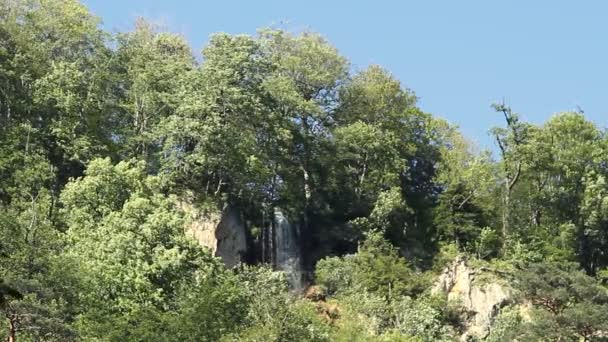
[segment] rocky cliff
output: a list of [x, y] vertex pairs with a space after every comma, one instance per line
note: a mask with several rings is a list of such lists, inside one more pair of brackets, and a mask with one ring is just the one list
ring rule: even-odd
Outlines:
[[448, 300], [458, 300], [469, 313], [464, 332], [460, 339], [465, 342], [471, 337], [475, 337], [481, 339], [488, 335], [495, 318], [502, 307], [509, 303], [512, 293], [510, 288], [498, 282], [476, 282], [475, 279], [481, 272], [472, 268], [467, 263], [466, 259], [462, 257], [458, 257], [446, 267], [436, 282], [432, 290], [433, 294], [442, 294], [447, 296]]
[[214, 255], [221, 258], [227, 267], [232, 267], [243, 261], [243, 257], [247, 250], [246, 229], [240, 214], [236, 209], [226, 206], [222, 211], [203, 211], [191, 205], [182, 205], [182, 208], [189, 214], [190, 218], [186, 228], [186, 232], [195, 238], [201, 245], [209, 248]]

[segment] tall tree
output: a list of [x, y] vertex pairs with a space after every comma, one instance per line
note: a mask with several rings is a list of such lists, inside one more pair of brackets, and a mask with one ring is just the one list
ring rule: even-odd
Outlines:
[[[273, 64], [273, 74], [265, 81], [264, 86], [276, 102], [276, 110], [289, 120], [288, 128], [292, 137], [289, 148], [293, 164], [296, 168], [285, 169], [283, 176], [289, 183], [289, 177], [300, 187], [302, 209], [302, 218], [304, 230], [308, 230], [314, 195], [316, 191], [314, 183], [319, 182], [318, 175], [315, 175], [315, 168], [319, 167], [320, 157], [323, 153], [323, 141], [327, 139], [330, 127], [335, 121], [334, 115], [338, 102], [337, 95], [338, 88], [345, 79], [348, 71], [348, 62], [325, 39], [316, 34], [305, 32], [297, 37], [282, 31], [268, 30], [261, 33], [261, 44], [270, 57]], [[300, 179], [295, 179], [289, 173], [297, 174]]]
[[520, 180], [524, 166], [524, 161], [521, 155], [520, 148], [526, 141], [527, 137], [528, 125], [520, 121], [518, 114], [514, 113], [511, 108], [503, 104], [494, 104], [493, 107], [496, 111], [503, 114], [506, 124], [506, 128], [493, 128], [492, 132], [498, 145], [503, 169], [503, 184], [504, 188], [503, 192], [502, 225], [503, 251], [510, 237], [511, 204], [511, 195], [515, 187]]
[[158, 163], [158, 152], [164, 140], [161, 123], [166, 118], [174, 114], [184, 98], [184, 90], [187, 86], [188, 77], [195, 67], [194, 57], [187, 42], [179, 35], [163, 32], [153, 25], [140, 18], [136, 22], [134, 31], [118, 35], [117, 40], [118, 45], [113, 65], [120, 74], [120, 93], [121, 97], [120, 105], [124, 126], [117, 130], [116, 139], [120, 139], [120, 143], [129, 147], [123, 152], [128, 156], [135, 156], [144, 158], [150, 161], [152, 165]]
[[473, 145], [468, 141], [452, 126], [446, 125], [444, 132], [444, 144], [441, 149], [442, 155], [438, 166], [437, 181], [443, 189], [439, 197], [439, 203], [435, 213], [435, 222], [438, 226], [439, 234], [444, 240], [453, 241], [463, 250], [472, 251], [476, 242], [484, 227], [492, 226], [492, 220], [497, 208], [493, 204], [493, 197], [497, 190], [496, 169], [487, 151], [478, 152], [473, 149]]
[[415, 95], [385, 70], [377, 66], [372, 66], [352, 77], [340, 90], [340, 105], [335, 116], [337, 124], [333, 128], [333, 140], [337, 154], [332, 172], [335, 178], [331, 190], [336, 198], [331, 205], [348, 220], [355, 219], [356, 225], [383, 229], [394, 243], [401, 245], [419, 242], [431, 235], [430, 209], [434, 205], [437, 191], [433, 180], [439, 155], [440, 137], [440, 123], [418, 109]]

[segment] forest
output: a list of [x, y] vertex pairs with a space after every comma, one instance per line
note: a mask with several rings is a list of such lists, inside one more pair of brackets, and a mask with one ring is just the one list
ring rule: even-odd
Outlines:
[[[129, 32], [110, 33], [101, 29], [101, 20], [76, 0], [0, 0], [0, 312], [0, 335], [7, 341], [518, 341], [608, 341], [608, 132], [575, 110], [558, 113], [542, 124], [527, 123], [506, 103], [488, 103], [488, 115], [498, 116], [504, 124], [488, 129], [497, 146], [494, 153], [478, 148], [450, 122], [419, 109], [417, 95], [380, 65], [357, 70], [322, 34], [262, 28], [254, 35], [213, 34], [201, 52], [193, 51], [186, 39], [140, 18]], [[229, 264], [212, 248], [202, 245], [187, 228], [207, 213], [221, 213], [236, 212], [244, 232], [236, 263]], [[470, 332], [479, 313], [474, 305], [489, 306], [488, 324], [476, 334]], [[456, 291], [467, 281], [446, 280], [454, 271], [475, 278], [468, 291]], [[495, 303], [489, 303], [490, 290], [509, 294]], [[437, 291], [439, 278], [451, 283], [447, 291]]]

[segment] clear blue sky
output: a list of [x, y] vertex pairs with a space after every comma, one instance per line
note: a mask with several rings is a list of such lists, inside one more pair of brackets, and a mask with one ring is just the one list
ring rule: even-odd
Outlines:
[[294, 30], [311, 29], [322, 34], [348, 58], [356, 70], [371, 64], [379, 64], [390, 70], [406, 86], [414, 90], [419, 97], [422, 109], [459, 125], [464, 133], [482, 147], [495, 148], [487, 132], [491, 126], [502, 124], [501, 118], [490, 109], [490, 104], [503, 99], [528, 121], [541, 123], [557, 112], [583, 108], [587, 117], [604, 128], [608, 121], [608, 1], [519, 0], [513, 1], [421, 1], [337, 1], [326, 0], [288, 1], [244, 0], [240, 1], [128, 0], [84, 0], [85, 4], [103, 20], [105, 28], [111, 31], [130, 30], [136, 16], [142, 16], [165, 25], [171, 30], [185, 35], [197, 52], [204, 46], [210, 34], [217, 32], [254, 34], [259, 27], [276, 26]]

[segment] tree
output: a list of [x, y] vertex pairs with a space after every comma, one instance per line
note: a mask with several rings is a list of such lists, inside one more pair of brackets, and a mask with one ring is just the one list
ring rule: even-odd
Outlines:
[[146, 176], [144, 162], [125, 161], [113, 166], [109, 159], [98, 159], [90, 163], [84, 176], [69, 183], [62, 193], [61, 198], [66, 225], [68, 246], [64, 255], [67, 261], [75, 265], [79, 280], [78, 315], [75, 324], [81, 336], [96, 338], [107, 336], [119, 339], [128, 339], [133, 328], [150, 317], [161, 315], [175, 304], [180, 286], [187, 283], [196, 283], [197, 278], [210, 276], [220, 267], [218, 262], [185, 235], [183, 213], [176, 209], [176, 199], [163, 195], [159, 187], [162, 183], [158, 177]]
[[[594, 123], [587, 120], [580, 113], [565, 113], [555, 116], [545, 124], [545, 128], [554, 140], [552, 152], [555, 162], [553, 166], [554, 172], [551, 176], [547, 190], [551, 199], [552, 209], [548, 217], [563, 224], [567, 223], [572, 225], [576, 228], [571, 241], [573, 251], [581, 265], [590, 275], [594, 275], [598, 265], [599, 250], [593, 247], [598, 242], [602, 240], [601, 233], [597, 235], [602, 229], [596, 230], [598, 222], [588, 216], [594, 210], [583, 204], [591, 196], [601, 196], [601, 191], [596, 193], [598, 184], [593, 184], [596, 177], [605, 174], [605, 168], [602, 161], [606, 146], [601, 133]], [[601, 203], [597, 199], [586, 202], [592, 207]]]
[[163, 143], [165, 131], [162, 126], [165, 119], [175, 114], [177, 109], [183, 101], [189, 78], [195, 67], [195, 61], [189, 46], [185, 39], [177, 35], [160, 31], [156, 27], [140, 18], [136, 22], [134, 31], [118, 35], [113, 67], [117, 69], [121, 81], [119, 107], [125, 127], [118, 127], [117, 132], [127, 156], [135, 156], [149, 160], [151, 165], [158, 167], [158, 153]]
[[[432, 234], [431, 209], [435, 204], [438, 190], [434, 181], [436, 168], [439, 157], [439, 146], [443, 144], [441, 140], [441, 123], [415, 107], [416, 98], [412, 91], [404, 87], [388, 72], [377, 66], [372, 66], [354, 76], [340, 88], [340, 105], [335, 113], [336, 123], [332, 135], [337, 156], [332, 172], [332, 181], [328, 190], [332, 207], [345, 220], [351, 220], [355, 226], [386, 230], [388, 239], [405, 250], [416, 252], [431, 249], [429, 238]], [[381, 213], [393, 216], [380, 219]], [[387, 209], [390, 202], [393, 209]]]
[[494, 104], [493, 107], [496, 111], [502, 113], [506, 122], [507, 128], [494, 128], [492, 131], [499, 148], [502, 161], [503, 173], [503, 183], [504, 189], [502, 193], [503, 197], [502, 222], [503, 250], [505, 249], [510, 233], [510, 222], [511, 195], [521, 176], [525, 160], [521, 157], [520, 148], [526, 141], [528, 126], [520, 121], [518, 114], [514, 113], [511, 108], [503, 104]]
[[399, 121], [405, 121], [406, 111], [414, 107], [416, 98], [408, 89], [403, 89], [400, 83], [383, 69], [377, 66], [372, 66], [357, 74], [340, 89], [341, 102], [335, 116], [337, 122], [332, 133], [337, 154], [336, 167], [335, 196], [339, 197], [336, 210], [346, 211], [345, 217], [349, 219], [368, 215], [381, 192], [400, 185], [400, 176], [407, 168], [406, 154], [414, 152], [412, 144], [405, 136], [405, 132], [399, 130]]
[[190, 74], [183, 90], [183, 100], [175, 112], [163, 120], [159, 133], [165, 137], [162, 162], [164, 171], [172, 174], [177, 184], [183, 188], [202, 189], [201, 195], [219, 199], [225, 194], [233, 201], [246, 198], [263, 198], [266, 190], [270, 188], [274, 175], [269, 171], [276, 166], [277, 140], [286, 135], [279, 118], [268, 110], [267, 97], [262, 90], [262, 84], [268, 72], [269, 62], [261, 50], [260, 43], [251, 37], [219, 34], [212, 37], [210, 42], [203, 52], [204, 62], [201, 67]]
[[512, 233], [527, 243], [535, 243], [542, 246], [540, 251], [547, 257], [555, 260], [578, 261], [589, 274], [594, 274], [600, 265], [601, 253], [598, 248], [602, 243], [602, 222], [590, 217], [598, 218], [597, 214], [602, 200], [602, 179], [605, 173], [602, 157], [606, 147], [603, 135], [594, 123], [588, 121], [579, 113], [562, 113], [556, 115], [543, 125], [538, 127], [528, 126], [526, 143], [519, 146], [519, 155], [525, 163], [525, 170], [520, 178], [519, 185], [512, 195], [515, 200], [510, 209], [513, 213], [512, 221], [519, 230], [513, 229]]
[[63, 286], [69, 283], [70, 276], [58, 276], [60, 261], [55, 257], [62, 249], [61, 234], [54, 225], [58, 218], [52, 193], [50, 189], [56, 176], [54, 169], [43, 155], [43, 151], [38, 144], [32, 142], [27, 149], [6, 149], [0, 158], [0, 167], [10, 175], [1, 181], [3, 192], [0, 204], [0, 278], [9, 286], [19, 292], [23, 296], [18, 300], [7, 300], [2, 310], [10, 319], [14, 335], [34, 339], [44, 336], [50, 340], [71, 340], [72, 334], [68, 325], [69, 308], [62, 305], [69, 301], [70, 295]]
[[23, 126], [31, 127], [37, 134], [28, 134], [29, 142], [42, 145], [46, 156], [59, 171], [57, 175], [61, 184], [69, 177], [79, 175], [86, 161], [110, 151], [111, 135], [106, 129], [113, 116], [109, 114], [111, 106], [107, 65], [110, 52], [105, 45], [107, 36], [97, 27], [99, 22], [85, 7], [76, 1], [68, 0], [39, 1], [17, 1], [2, 2], [6, 13], [0, 24], [6, 43], [1, 71], [4, 114], [2, 128], [4, 132]]
[[308, 231], [314, 195], [316, 191], [315, 182], [319, 182], [319, 176], [314, 174], [315, 168], [319, 167], [320, 157], [323, 153], [323, 143], [328, 136], [330, 126], [334, 121], [334, 113], [337, 106], [337, 89], [346, 77], [348, 69], [347, 61], [320, 35], [306, 32], [297, 37], [282, 31], [266, 30], [261, 32], [261, 44], [272, 60], [273, 73], [264, 83], [264, 87], [276, 102], [276, 110], [289, 120], [289, 126], [285, 127], [289, 130], [292, 139], [287, 146], [291, 156], [289, 163], [294, 165], [281, 172], [282, 179], [297, 186], [287, 189], [301, 194], [303, 231]]
[[606, 289], [597, 284], [596, 280], [588, 276], [571, 264], [542, 263], [529, 265], [517, 274], [517, 281], [516, 286], [521, 292], [522, 297], [530, 301], [535, 308], [531, 321], [523, 325], [521, 334], [529, 338], [564, 338], [574, 341], [581, 339], [585, 341], [591, 341], [600, 337], [596, 336], [607, 329], [608, 315], [608, 293]]
[[579, 252], [582, 258], [582, 264], [589, 273], [596, 274], [598, 269], [605, 268], [608, 263], [607, 256], [605, 252], [608, 241], [608, 186], [605, 175], [591, 171], [583, 178], [584, 192], [581, 207], [581, 212], [583, 228], [579, 233], [579, 239], [581, 239]]
[[[491, 226], [493, 216], [497, 208], [492, 205], [497, 183], [496, 175], [497, 171], [490, 157], [488, 152], [475, 153], [471, 144], [454, 127], [446, 126], [444, 130], [444, 144], [441, 149], [441, 159], [438, 166], [436, 181], [444, 189], [439, 196], [439, 203], [435, 210], [434, 222], [438, 226], [439, 234], [444, 240], [455, 241], [461, 250], [472, 252], [484, 227]], [[491, 251], [489, 255], [495, 254]]]
[[371, 232], [360, 246], [357, 253], [339, 258], [331, 257], [319, 261], [316, 270], [316, 277], [318, 282], [327, 288], [330, 294], [337, 293], [350, 293], [364, 291], [374, 293], [389, 301], [402, 295], [416, 293], [421, 282], [414, 275], [408, 264], [399, 254], [397, 249], [377, 232]]
[[12, 312], [10, 305], [10, 300], [19, 300], [23, 299], [23, 295], [17, 290], [7, 285], [0, 281], [0, 309], [8, 320], [8, 342], [15, 342], [16, 338], [17, 331], [17, 327], [16, 316]]

